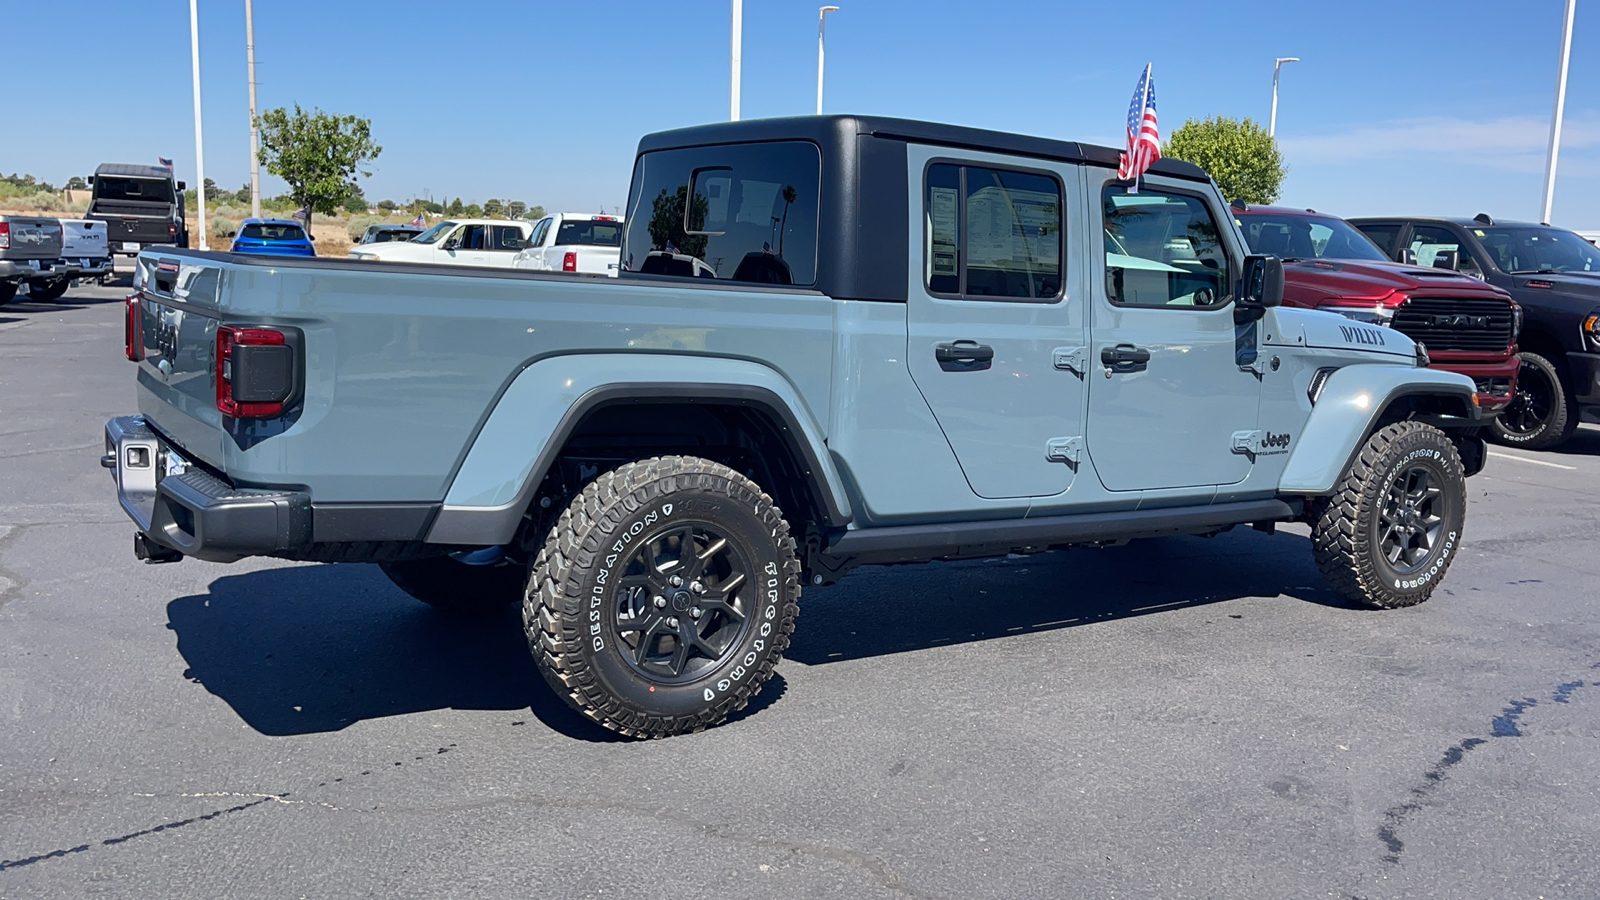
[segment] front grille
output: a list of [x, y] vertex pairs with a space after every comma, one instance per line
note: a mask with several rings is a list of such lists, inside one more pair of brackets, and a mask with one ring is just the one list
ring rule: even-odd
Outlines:
[[1486, 352], [1499, 353], [1505, 351], [1512, 341], [1514, 325], [1512, 307], [1504, 300], [1481, 298], [1412, 298], [1398, 308], [1391, 323], [1393, 328], [1417, 341], [1424, 343], [1430, 351]]

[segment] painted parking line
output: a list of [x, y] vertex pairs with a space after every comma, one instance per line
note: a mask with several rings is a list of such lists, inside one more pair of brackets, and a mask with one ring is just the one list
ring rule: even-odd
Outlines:
[[1577, 467], [1510, 454], [1493, 451], [1489, 451], [1488, 455], [1493, 457], [1564, 470], [1575, 471]]

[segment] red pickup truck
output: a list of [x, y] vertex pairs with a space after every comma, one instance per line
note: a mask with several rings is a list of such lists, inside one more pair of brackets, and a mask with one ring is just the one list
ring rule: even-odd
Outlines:
[[1477, 387], [1477, 400], [1486, 416], [1500, 413], [1512, 400], [1518, 367], [1516, 340], [1521, 324], [1521, 310], [1506, 291], [1452, 270], [1421, 267], [1394, 262], [1358, 229], [1338, 217], [1307, 210], [1237, 204], [1231, 208], [1253, 253], [1283, 257], [1285, 283], [1284, 304], [1340, 313], [1361, 322], [1393, 328], [1424, 345], [1434, 367], [1472, 377]]

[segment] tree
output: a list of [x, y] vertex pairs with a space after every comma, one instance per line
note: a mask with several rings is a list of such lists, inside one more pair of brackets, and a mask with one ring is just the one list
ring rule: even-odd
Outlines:
[[225, 192], [210, 178], [205, 178], [203, 184], [203, 190], [205, 198], [208, 202], [214, 202], [224, 195]]
[[529, 220], [536, 221], [545, 217], [546, 213], [545, 208], [539, 205], [535, 205], [527, 208], [523, 217]]
[[352, 181], [347, 187], [348, 193], [342, 204], [344, 209], [352, 213], [365, 214], [369, 208], [369, 204], [360, 185]]
[[81, 176], [73, 176], [67, 181], [64, 190], [84, 190], [88, 188], [86, 180]]
[[433, 201], [423, 201], [422, 208], [425, 212], [436, 215], [442, 215], [445, 211], [445, 207], [440, 203]]
[[378, 208], [385, 213], [392, 213], [400, 207], [393, 200], [385, 199], [377, 204]]
[[239, 190], [233, 194], [233, 198], [236, 203], [243, 204], [249, 204], [251, 201], [251, 191], [249, 183], [245, 183]]
[[510, 201], [506, 207], [506, 214], [508, 218], [515, 219], [523, 218], [527, 212], [527, 204], [521, 201]]
[[317, 109], [307, 112], [296, 104], [292, 113], [285, 108], [270, 110], [259, 116], [261, 160], [270, 173], [283, 178], [290, 186], [289, 194], [295, 203], [316, 213], [332, 215], [347, 198], [356, 175], [371, 177], [362, 166], [380, 155], [382, 149], [371, 140], [370, 119], [324, 113]]
[[484, 210], [476, 203], [466, 205], [464, 209], [464, 215], [468, 218], [478, 218], [484, 216]]
[[447, 208], [448, 215], [459, 217], [465, 215], [465, 207], [459, 197], [456, 197]]
[[504, 207], [501, 201], [494, 198], [489, 198], [483, 205], [483, 214], [487, 217], [499, 217], [504, 211]]
[[1270, 204], [1279, 198], [1286, 168], [1274, 138], [1251, 119], [1238, 120], [1222, 116], [1202, 120], [1190, 119], [1173, 133], [1162, 151], [1164, 156], [1195, 163], [1209, 174], [1228, 200], [1256, 204]]

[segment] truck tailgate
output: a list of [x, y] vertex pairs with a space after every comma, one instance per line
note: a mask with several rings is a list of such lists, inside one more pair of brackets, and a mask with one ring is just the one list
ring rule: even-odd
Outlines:
[[213, 374], [216, 333], [222, 306], [222, 268], [193, 258], [165, 258], [147, 253], [138, 258], [135, 276], [137, 307], [133, 312], [140, 325], [135, 339], [142, 349], [137, 375], [139, 411], [155, 429], [177, 444], [183, 453], [220, 470], [225, 470], [223, 418], [217, 407]]

